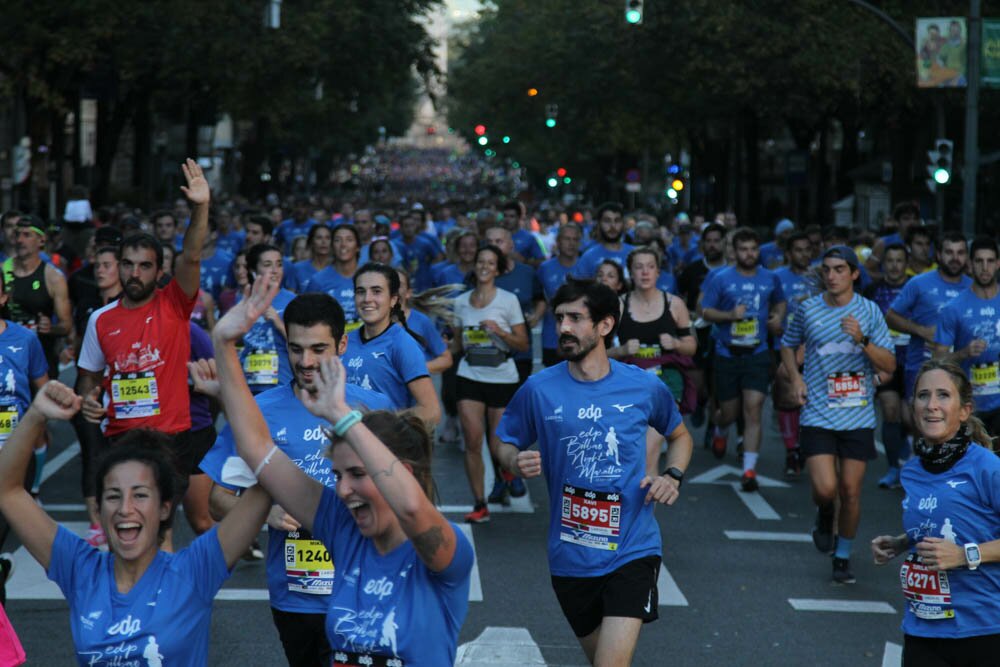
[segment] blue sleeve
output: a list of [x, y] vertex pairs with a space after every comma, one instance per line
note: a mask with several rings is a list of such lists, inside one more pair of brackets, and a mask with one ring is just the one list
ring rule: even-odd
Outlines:
[[890, 305], [890, 309], [903, 317], [910, 318], [919, 293], [914, 280], [910, 280], [905, 284], [900, 292]]
[[404, 331], [405, 336], [399, 338], [400, 344], [393, 346], [394, 365], [398, 370], [403, 380], [407, 384], [416, 379], [429, 376], [424, 354], [416, 340]]
[[214, 351], [209, 334], [196, 324], [192, 323], [190, 327], [191, 360], [210, 359], [214, 358]]
[[[314, 537], [322, 542], [334, 557], [336, 563], [338, 559], [337, 551], [344, 543], [343, 536], [337, 534], [342, 532], [345, 507], [338, 499], [335, 489], [324, 486], [322, 490], [322, 494], [313, 519], [312, 533]], [[353, 522], [353, 519], [348, 516], [347, 519]]]
[[662, 382], [656, 380], [650, 383], [653, 395], [650, 425], [664, 436], [668, 436], [683, 422], [675, 400], [668, 387]]
[[720, 281], [714, 279], [710, 281], [706, 281], [703, 285], [702, 308], [721, 309], [721, 295], [718, 287]]
[[531, 446], [537, 439], [534, 421], [531, 417], [532, 409], [532, 401], [533, 383], [531, 377], [529, 380], [517, 390], [505, 410], [496, 431], [497, 437], [502, 441], [513, 445], [523, 450]]
[[954, 301], [944, 307], [939, 314], [938, 324], [935, 330], [934, 342], [951, 347], [957, 344], [956, 340], [958, 323], [957, 317], [958, 311], [954, 306]]
[[32, 334], [28, 336], [28, 374], [30, 379], [35, 379], [47, 375], [49, 371], [48, 363], [42, 346], [38, 337]]
[[452, 587], [462, 585], [468, 581], [473, 566], [475, 554], [472, 546], [460, 528], [453, 523], [449, 522], [455, 534], [456, 546], [451, 563], [443, 570], [439, 572], [429, 572], [430, 576], [445, 586]]
[[437, 357], [444, 353], [447, 347], [443, 340], [441, 335], [430, 319], [425, 317], [419, 320], [419, 328], [417, 331], [425, 340], [432, 359]]
[[801, 301], [795, 310], [795, 317], [788, 321], [786, 329], [781, 340], [781, 347], [796, 348], [803, 343], [805, 311], [804, 307], [805, 301]]
[[231, 574], [226, 565], [225, 558], [217, 533], [218, 526], [214, 526], [197, 538], [186, 548], [177, 553], [170, 566], [177, 571], [184, 572], [193, 589], [198, 593], [204, 602], [210, 604], [221, 587]]
[[291, 264], [285, 273], [284, 278], [282, 283], [282, 287], [291, 291], [298, 293], [299, 287], [297, 265]]
[[47, 577], [59, 587], [68, 601], [72, 602], [77, 588], [77, 576], [88, 577], [96, 568], [100, 559], [100, 553], [61, 525], [58, 525], [50, 556]]
[[869, 336], [871, 340], [876, 346], [894, 352], [894, 348], [887, 324], [877, 304], [868, 300], [866, 303], [869, 309], [870, 317], [875, 326], [874, 331]]
[[786, 302], [787, 298], [784, 292], [783, 286], [777, 274], [771, 273], [772, 287], [772, 291], [770, 297], [770, 304], [775, 305], [781, 303]]

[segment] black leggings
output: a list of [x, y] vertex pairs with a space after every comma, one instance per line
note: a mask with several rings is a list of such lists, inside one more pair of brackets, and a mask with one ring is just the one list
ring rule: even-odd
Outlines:
[[271, 607], [272, 616], [290, 667], [325, 667], [331, 663], [332, 651], [327, 640], [325, 626], [326, 615], [321, 613], [315, 614], [283, 611]]
[[919, 637], [905, 634], [902, 663], [903, 667], [994, 667], [1000, 658], [1000, 633], [956, 639]]
[[82, 468], [81, 481], [82, 493], [85, 498], [96, 496], [96, 463], [108, 448], [108, 443], [99, 425], [87, 421], [79, 411], [71, 420], [80, 446], [81, 468]]

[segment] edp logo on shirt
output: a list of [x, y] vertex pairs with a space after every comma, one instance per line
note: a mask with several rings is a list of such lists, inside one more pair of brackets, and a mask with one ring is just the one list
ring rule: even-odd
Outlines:
[[130, 614], [117, 623], [109, 627], [107, 633], [111, 635], [131, 636], [141, 631], [141, 623], [139, 619], [134, 619]]
[[601, 408], [592, 404], [586, 408], [580, 408], [578, 411], [577, 418], [582, 420], [585, 419], [589, 419], [595, 421], [599, 420], [603, 416], [603, 412]]
[[392, 594], [393, 587], [393, 583], [385, 577], [380, 577], [382, 578], [370, 580], [365, 584], [364, 591], [367, 594], [376, 595], [380, 600]]

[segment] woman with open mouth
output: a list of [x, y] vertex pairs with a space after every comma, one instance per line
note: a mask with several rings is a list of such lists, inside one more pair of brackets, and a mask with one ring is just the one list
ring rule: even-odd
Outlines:
[[26, 548], [61, 589], [70, 606], [70, 625], [80, 665], [113, 665], [129, 657], [146, 657], [150, 664], [207, 665], [213, 598], [260, 530], [273, 501], [258, 485], [247, 491], [227, 518], [175, 554], [160, 550], [160, 544], [173, 519], [176, 482], [172, 459], [162, 434], [147, 430], [131, 430], [103, 458], [96, 469], [96, 496], [101, 524], [110, 552], [103, 553], [55, 522], [21, 485], [35, 442], [51, 419], [69, 420], [81, 407], [82, 398], [58, 381], [47, 382], [0, 451], [0, 509]]
[[240, 414], [231, 424], [238, 453], [277, 502], [328, 549], [337, 570], [325, 626], [335, 665], [386, 664], [392, 659], [410, 667], [454, 664], [459, 631], [467, 611], [473, 550], [463, 533], [439, 512], [432, 501], [431, 442], [427, 427], [414, 413], [398, 415], [383, 410], [362, 414], [349, 408], [345, 401], [346, 368], [336, 356], [320, 363], [314, 382], [315, 392], [302, 392], [301, 400], [309, 411], [329, 422], [330, 454], [337, 487], [332, 490], [309, 477], [271, 441], [266, 423], [243, 378], [235, 352], [235, 340], [269, 305], [278, 288], [257, 280], [250, 295], [223, 318], [213, 332], [221, 396], [227, 414]]
[[906, 495], [902, 503], [904, 532], [896, 536], [882, 535], [871, 541], [875, 564], [884, 564], [898, 555], [907, 554], [899, 576], [906, 604], [904, 624], [903, 666], [944, 665], [995, 666], [1000, 650], [1000, 461], [991, 448], [991, 439], [980, 420], [973, 415], [972, 385], [958, 364], [937, 359], [924, 362], [917, 376], [912, 407], [919, 439], [914, 445], [914, 456], [901, 469], [901, 482]]

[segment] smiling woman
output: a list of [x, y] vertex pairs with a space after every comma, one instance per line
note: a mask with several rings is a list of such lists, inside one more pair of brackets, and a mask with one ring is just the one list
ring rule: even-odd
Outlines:
[[79, 409], [82, 399], [61, 383], [50, 381], [39, 393], [0, 452], [0, 509], [24, 545], [62, 591], [69, 603], [71, 627], [79, 664], [96, 665], [116, 664], [121, 655], [155, 655], [166, 664], [206, 665], [213, 598], [256, 535], [271, 505], [271, 499], [259, 486], [248, 490], [228, 517], [175, 555], [159, 549], [173, 518], [176, 479], [165, 435], [136, 429], [122, 438], [97, 468], [97, 507], [110, 552], [102, 553], [54, 522], [20, 484], [35, 441], [51, 419], [69, 420]]
[[980, 421], [972, 415], [972, 386], [960, 367], [952, 362], [933, 360], [924, 363], [917, 376], [913, 404], [914, 421], [920, 437], [913, 447], [917, 455], [901, 468], [901, 481], [906, 494], [903, 503], [904, 533], [897, 536], [883, 535], [871, 541], [875, 564], [884, 564], [904, 552], [908, 555], [901, 567], [900, 581], [907, 604], [903, 625], [905, 636], [903, 665], [956, 664], [994, 666], [1000, 647], [1000, 518], [1000, 460], [990, 448], [992, 440]]

